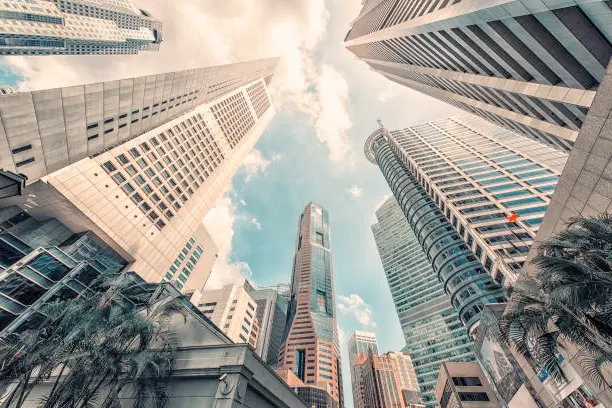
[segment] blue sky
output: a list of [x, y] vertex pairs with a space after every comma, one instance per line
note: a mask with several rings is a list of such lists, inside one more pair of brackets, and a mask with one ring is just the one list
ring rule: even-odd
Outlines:
[[363, 142], [377, 126], [376, 120], [380, 118], [389, 129], [404, 127], [447, 116], [457, 112], [450, 106], [392, 83], [369, 69], [344, 49], [343, 41], [350, 22], [360, 8], [360, 0], [227, 0], [187, 0], [175, 3], [159, 0], [146, 3], [145, 7], [164, 21], [164, 41], [159, 52], [147, 52], [134, 56], [11, 57], [0, 60], [0, 85], [18, 85], [22, 89], [42, 89], [273, 56], [283, 57], [272, 87], [277, 115], [257, 144], [247, 163], [234, 177], [231, 188], [206, 221], [220, 249], [220, 264], [211, 277], [211, 286], [236, 279], [236, 271], [250, 273], [257, 284], [289, 282], [298, 216], [309, 201], [315, 201], [330, 210], [332, 242], [339, 325], [343, 333], [344, 387], [347, 406], [352, 406], [346, 340], [353, 330], [376, 331], [379, 341], [379, 351], [400, 350], [404, 342], [370, 228], [374, 220], [374, 210], [390, 192], [377, 168], [364, 159]]

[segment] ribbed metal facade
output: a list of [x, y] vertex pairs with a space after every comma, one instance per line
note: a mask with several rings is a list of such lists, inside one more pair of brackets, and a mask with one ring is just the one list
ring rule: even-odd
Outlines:
[[446, 217], [404, 164], [389, 141], [386, 130], [380, 128], [370, 136], [366, 143], [366, 156], [378, 165], [431, 264], [462, 321], [469, 331], [475, 327], [484, 304], [504, 301], [503, 293], [471, 251]]
[[612, 53], [612, 2], [608, 0], [578, 0], [570, 2], [514, 0], [368, 0], [345, 38], [345, 46], [358, 57], [390, 80], [417, 90], [510, 129], [562, 150], [570, 149], [584, 120]]

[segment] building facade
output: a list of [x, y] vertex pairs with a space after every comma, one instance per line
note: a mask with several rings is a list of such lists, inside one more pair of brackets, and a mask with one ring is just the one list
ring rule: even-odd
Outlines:
[[357, 379], [362, 385], [363, 389], [363, 407], [372, 408], [404, 408], [407, 406], [404, 400], [404, 396], [399, 372], [398, 359], [385, 355], [376, 355], [370, 347], [367, 354], [362, 353], [356, 363], [359, 375]]
[[[567, 157], [564, 153], [501, 128], [471, 115], [463, 115], [390, 132], [390, 137], [406, 166], [449, 220], [468, 247], [489, 273], [499, 284], [515, 282], [521, 270], [546, 211]], [[509, 221], [508, 217], [514, 215], [518, 217], [515, 221]]]
[[104, 243], [99, 237], [89, 231], [74, 233], [56, 219], [37, 220], [18, 207], [0, 208], [0, 337], [37, 327], [45, 318], [39, 311], [42, 306], [55, 299], [75, 297], [93, 281], [102, 274], [119, 272], [127, 266], [128, 262]]
[[[225, 190], [231, 179], [273, 117], [274, 111], [267, 93], [267, 85], [274, 71], [276, 60], [264, 60], [135, 79], [27, 94], [20, 93], [0, 98], [2, 108], [7, 140], [13, 150], [1, 148], [3, 166], [10, 167], [12, 161], [18, 172], [24, 172], [31, 181], [43, 178], [28, 186], [30, 194], [16, 202], [38, 217], [57, 218], [73, 230], [86, 229], [93, 231], [127, 259], [133, 259], [132, 270], [149, 282], [170, 281], [184, 291], [201, 290], [208, 277], [216, 257], [216, 247], [202, 224], [202, 220]], [[95, 117], [86, 120], [89, 111], [86, 105], [95, 111]], [[95, 93], [94, 102], [87, 104], [90, 92]], [[46, 101], [37, 105], [38, 94]], [[51, 112], [56, 112], [52, 119], [44, 120]], [[56, 103], [63, 107], [59, 111], [52, 107]], [[23, 108], [25, 101], [33, 105]]]
[[298, 230], [294, 257], [291, 290], [291, 300], [288, 307], [286, 331], [279, 358], [279, 364], [294, 371], [297, 377], [308, 386], [326, 391], [334, 401], [343, 407], [341, 365], [336, 314], [330, 232], [329, 215], [326, 209], [314, 203], [309, 203], [299, 218]]
[[[216, 110], [204, 115], [217, 123], [214, 128], [221, 127], [223, 132], [228, 132], [234, 127], [240, 127], [239, 134], [257, 122], [259, 117], [271, 110], [267, 90], [277, 63], [276, 58], [216, 66], [54, 89], [8, 94], [0, 98], [1, 123], [0, 138], [0, 168], [27, 175], [30, 184], [46, 175], [83, 159], [98, 155], [124, 143], [154, 130], [161, 132], [171, 123], [179, 124], [189, 119], [198, 120], [196, 112]], [[224, 114], [239, 103], [248, 105], [254, 112], [246, 117]], [[231, 101], [221, 98], [229, 95], [236, 95]], [[199, 138], [205, 137], [200, 129], [196, 128]], [[250, 88], [241, 92], [235, 92], [240, 88]]]
[[367, 355], [371, 348], [374, 354], [378, 354], [376, 334], [372, 332], [355, 331], [349, 338], [348, 342], [349, 362], [351, 377], [353, 404], [353, 408], [365, 408], [365, 404], [363, 392], [363, 383], [359, 381], [358, 372], [359, 368], [356, 367], [356, 363], [362, 353]]
[[237, 343], [245, 343], [250, 344], [254, 349], [256, 346], [257, 332], [259, 331], [257, 319], [257, 310], [258, 306], [256, 302], [249, 294], [248, 288], [244, 285], [233, 285], [229, 284], [218, 290], [209, 290], [203, 291], [197, 305], [198, 309], [208, 318], [224, 333], [233, 341]]
[[612, 9], [608, 0], [570, 2], [533, 2], [518, 0], [439, 1], [427, 0], [367, 0], [345, 39], [345, 46], [360, 59], [390, 80], [446, 102], [502, 126], [562, 150], [569, 151], [576, 139], [612, 54]]
[[403, 351], [410, 354], [423, 400], [428, 408], [436, 405], [434, 392], [440, 361], [474, 361], [475, 357], [471, 343], [464, 326], [429, 261], [405, 216], [394, 197], [389, 197], [376, 212], [377, 223], [371, 227], [406, 342]]
[[129, 0], [117, 0], [112, 2], [73, 0], [31, 0], [27, 1], [15, 0], [6, 0], [0, 6], [0, 55], [41, 55], [64, 54], [74, 55], [93, 54], [135, 54], [142, 50], [158, 50], [162, 39], [162, 23], [156, 20], [146, 11], [138, 8]]
[[277, 291], [272, 289], [257, 289], [249, 292], [250, 297], [257, 303], [257, 317], [259, 328], [258, 340], [256, 344], [256, 351], [259, 356], [271, 366], [275, 366], [278, 362], [279, 351], [282, 346], [283, 336], [285, 331], [287, 303], [281, 299]]
[[440, 369], [440, 373], [436, 388], [436, 399], [441, 408], [497, 408], [501, 407], [490, 385], [479, 366], [476, 362], [442, 362]]
[[397, 368], [397, 374], [401, 389], [419, 393], [420, 389], [416, 376], [416, 371], [415, 371], [411, 356], [407, 353], [403, 352], [392, 351], [384, 354], [385, 357], [395, 360]]

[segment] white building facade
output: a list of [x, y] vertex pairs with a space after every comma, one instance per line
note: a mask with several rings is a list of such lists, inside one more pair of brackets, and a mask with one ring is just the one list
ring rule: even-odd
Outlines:
[[[191, 91], [186, 81], [180, 87], [181, 99], [168, 93], [156, 95], [153, 76], [146, 106], [136, 109], [126, 106], [118, 111], [139, 110], [138, 114], [122, 114], [103, 120], [99, 111], [95, 128], [86, 131], [84, 117], [80, 118], [79, 139], [72, 144], [66, 128], [62, 139], [56, 134], [49, 138], [51, 144], [63, 144], [60, 154], [66, 166], [52, 173], [44, 175], [56, 149], [42, 149], [36, 135], [21, 134], [31, 140], [32, 147], [23, 153], [34, 155], [33, 167], [17, 167], [34, 179], [39, 173], [43, 178], [28, 187], [29, 194], [19, 199], [17, 203], [38, 218], [55, 217], [73, 230], [92, 230], [125, 258], [133, 261], [132, 270], [149, 282], [170, 281], [184, 291], [201, 290], [210, 274], [216, 255], [216, 247], [201, 223], [204, 217], [222, 195], [234, 174], [274, 116], [274, 111], [267, 93], [266, 75], [272, 75], [276, 60], [268, 60], [267, 64], [254, 63], [250, 76], [252, 80], [241, 85], [249, 76], [239, 79], [217, 70], [207, 71], [218, 73], [204, 82], [193, 81]], [[101, 144], [90, 150], [84, 132], [98, 132]], [[201, 94], [216, 96], [203, 103], [197, 103], [195, 84], [203, 87]], [[247, 68], [243, 63], [227, 67], [236, 77]], [[179, 117], [170, 118], [166, 111], [172, 107], [183, 112]], [[66, 147], [84, 148], [72, 160]], [[157, 123], [154, 128], [144, 131], [153, 124], [141, 125], [152, 116]], [[118, 134], [109, 139], [105, 136], [125, 130], [125, 136]], [[269, 62], [271, 71], [264, 68], [257, 77], [253, 72], [266, 67]], [[228, 84], [220, 80], [229, 77], [235, 80]], [[140, 128], [132, 129], [129, 122]], [[159, 83], [160, 92], [165, 86]], [[117, 93], [115, 103], [120, 99]], [[139, 82], [135, 79], [126, 82]]]
[[135, 54], [142, 50], [157, 50], [162, 40], [162, 23], [156, 20], [146, 11], [138, 8], [129, 0], [5, 0], [0, 5], [0, 55], [41, 55], [64, 54], [74, 55], [93, 54]]
[[218, 290], [209, 290], [203, 291], [197, 305], [198, 309], [232, 340], [237, 343], [246, 343], [255, 348], [257, 344], [252, 335], [252, 331], [257, 323], [257, 302], [249, 295], [248, 284], [246, 285], [227, 285]]

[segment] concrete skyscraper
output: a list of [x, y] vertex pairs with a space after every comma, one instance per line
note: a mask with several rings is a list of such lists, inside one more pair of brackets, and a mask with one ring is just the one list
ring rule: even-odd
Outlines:
[[39, 180], [27, 187], [29, 194], [16, 202], [37, 218], [56, 218], [74, 231], [91, 230], [125, 258], [133, 262], [132, 270], [149, 282], [170, 281], [184, 291], [201, 289], [207, 279], [216, 256], [216, 247], [201, 223], [275, 114], [266, 90], [276, 67], [276, 58], [53, 90], [9, 95], [0, 97], [4, 133], [0, 135], [0, 166], [27, 175], [30, 181]]
[[[535, 237], [566, 160], [567, 154], [491, 124], [481, 119], [468, 114], [448, 119], [441, 120], [390, 132], [389, 138], [401, 160], [454, 227], [458, 234], [492, 277], [499, 283], [513, 284], [516, 280]], [[519, 217], [509, 222], [508, 217], [514, 215]]]
[[427, 407], [435, 406], [435, 386], [441, 361], [474, 361], [475, 356], [471, 342], [461, 321], [450, 300], [408, 222], [394, 197], [389, 197], [376, 212], [377, 223], [371, 227], [406, 342], [404, 351], [410, 354], [423, 400]]
[[259, 331], [258, 340], [256, 346], [256, 351], [259, 356], [271, 366], [275, 366], [278, 362], [279, 351], [282, 346], [283, 337], [285, 330], [287, 306], [286, 302], [282, 299], [277, 291], [273, 289], [259, 289], [248, 292], [257, 304], [257, 316], [259, 324]]
[[162, 24], [151, 17], [149, 13], [136, 7], [130, 0], [98, 1], [74, 0], [5, 0], [0, 5], [0, 55], [103, 54], [135, 54], [140, 50], [157, 50], [162, 40]]
[[[495, 283], [451, 222], [452, 221], [436, 203], [441, 201], [433, 193], [439, 194], [421, 174], [414, 170], [413, 160], [400, 146], [398, 139], [382, 127], [369, 136], [365, 144], [365, 155], [372, 163], [377, 164], [390, 187], [392, 192], [433, 268], [434, 273], [442, 283], [445, 292], [450, 296], [452, 305], [458, 313], [461, 320], [471, 334], [477, 326], [484, 304], [501, 302], [505, 301], [501, 288]], [[427, 296], [418, 298], [419, 301], [436, 295], [429, 292]], [[426, 162], [429, 152], [423, 152], [421, 158]], [[438, 160], [442, 163], [441, 159], [431, 158], [434, 162]]]
[[[280, 353], [279, 364], [283, 367], [290, 369], [306, 386], [326, 391], [341, 408], [343, 403], [340, 355], [336, 315], [329, 218], [327, 210], [317, 204], [309, 203], [299, 218], [298, 230], [293, 265], [291, 288], [291, 298], [288, 308], [286, 329], [283, 346]], [[319, 391], [311, 394], [318, 395]]]
[[393, 81], [439, 99], [505, 127], [562, 150], [569, 150], [575, 141], [612, 54], [612, 6], [610, 1], [600, 0], [572, 2], [505, 0], [444, 1], [424, 0], [367, 0], [345, 39], [346, 48], [375, 70]]
[[348, 341], [349, 359], [349, 363], [351, 375], [351, 379], [353, 400], [353, 408], [364, 408], [365, 406], [362, 383], [358, 380], [358, 376], [356, 374], [356, 363], [363, 352], [366, 356], [371, 348], [374, 354], [378, 354], [378, 350], [376, 334], [372, 332], [355, 331], [350, 337]]

